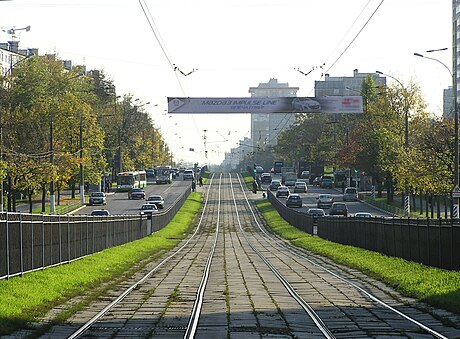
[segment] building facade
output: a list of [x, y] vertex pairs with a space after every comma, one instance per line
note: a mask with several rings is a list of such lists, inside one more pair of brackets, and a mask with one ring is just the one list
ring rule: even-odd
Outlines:
[[[252, 146], [255, 151], [260, 150], [268, 149], [276, 145], [277, 143], [278, 136], [282, 130], [292, 125], [295, 121], [295, 114], [291, 113], [251, 113], [251, 136]], [[261, 83], [256, 87], [250, 87], [249, 90], [251, 97], [295, 97], [300, 87], [290, 87], [288, 83], [279, 83], [277, 79], [272, 78], [266, 83]]]
[[361, 91], [361, 86], [362, 82], [366, 77], [370, 75], [373, 79], [376, 85], [386, 87], [386, 77], [382, 76], [376, 73], [359, 73], [357, 69], [354, 69], [352, 77], [347, 77], [343, 76], [339, 77], [332, 77], [328, 74], [325, 74], [325, 80], [315, 81], [315, 97], [326, 96], [341, 96], [360, 95]]

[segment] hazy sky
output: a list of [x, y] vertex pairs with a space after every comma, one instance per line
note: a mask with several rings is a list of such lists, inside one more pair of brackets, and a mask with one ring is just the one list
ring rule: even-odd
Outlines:
[[[413, 81], [418, 82], [432, 113], [442, 115], [442, 90], [452, 83], [448, 71], [437, 62], [412, 56], [414, 52], [423, 53], [427, 50], [448, 47], [447, 51], [426, 54], [440, 60], [450, 68], [452, 57], [452, 1], [442, 0], [226, 0], [144, 0], [14, 0], [0, 2], [0, 28], [4, 30], [31, 25], [31, 31], [18, 34], [21, 48], [39, 48], [40, 54], [53, 52], [75, 64], [86, 64], [88, 69], [103, 69], [108, 77], [113, 80], [120, 95], [131, 93], [134, 97], [151, 104], [145, 106], [164, 135], [179, 160], [204, 163], [220, 163], [224, 156], [224, 152], [237, 145], [239, 139], [249, 135], [250, 115], [165, 115], [167, 97], [182, 96], [199, 97], [249, 97], [248, 89], [275, 78], [292, 86], [300, 87], [298, 96], [314, 96], [314, 80], [321, 80], [325, 70], [332, 76], [352, 76], [354, 69], [364, 72], [381, 71], [394, 76], [404, 83]], [[299, 69], [305, 72], [324, 64], [324, 69], [315, 69], [307, 77], [294, 69]], [[11, 36], [0, 30], [0, 42], [6, 42]], [[187, 76], [173, 70], [172, 63], [185, 73], [194, 72]], [[208, 157], [204, 156], [204, 135]], [[150, 27], [143, 8], [154, 28]]]

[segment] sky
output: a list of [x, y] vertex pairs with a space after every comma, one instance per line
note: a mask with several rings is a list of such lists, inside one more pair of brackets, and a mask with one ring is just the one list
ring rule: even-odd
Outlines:
[[[322, 80], [325, 72], [333, 76], [353, 76], [353, 70], [358, 69], [360, 73], [382, 72], [391, 75], [404, 84], [414, 81], [419, 85], [431, 113], [442, 115], [442, 90], [452, 84], [451, 74], [440, 64], [431, 60], [414, 56], [414, 51], [435, 58], [452, 68], [452, 1], [439, 0], [194, 0], [12, 0], [0, 2], [0, 42], [6, 42], [12, 37], [4, 31], [13, 28], [19, 29], [31, 25], [30, 31], [18, 30], [17, 38], [20, 48], [39, 48], [39, 54], [56, 53], [61, 59], [72, 60], [74, 65], [85, 64], [88, 69], [101, 69], [116, 86], [118, 95], [130, 94], [144, 104], [144, 108], [150, 115], [173, 151], [176, 161], [205, 164], [220, 164], [229, 150], [237, 146], [240, 139], [250, 136], [250, 114], [167, 114], [167, 97], [249, 97], [248, 89], [274, 78], [293, 87], [299, 87], [298, 96], [314, 96], [314, 80]], [[430, 53], [426, 50], [447, 48], [447, 50]]]

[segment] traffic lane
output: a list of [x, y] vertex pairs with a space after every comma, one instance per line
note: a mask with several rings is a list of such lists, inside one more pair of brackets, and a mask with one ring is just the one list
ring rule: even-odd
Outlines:
[[[128, 192], [116, 192], [107, 194], [107, 205], [100, 205], [86, 206], [80, 209], [76, 214], [91, 214], [92, 210], [103, 209], [108, 210], [112, 215], [133, 214], [138, 214], [141, 206], [146, 202], [142, 199], [128, 199]], [[149, 184], [144, 189], [147, 199], [149, 195], [157, 194], [163, 197], [165, 201], [165, 209], [171, 206], [177, 198], [184, 193], [186, 189], [190, 189], [191, 181], [174, 180], [171, 184]]]
[[[335, 189], [326, 189], [320, 188], [316, 186], [309, 185], [306, 193], [299, 193], [302, 198], [303, 203], [302, 208], [293, 208], [296, 210], [303, 213], [307, 212], [309, 208], [317, 208], [317, 199], [320, 194], [330, 194], [334, 197], [334, 202], [343, 202], [343, 195]], [[353, 216], [356, 212], [367, 212], [372, 214], [372, 216], [392, 217], [394, 215], [364, 203], [360, 201], [348, 201], [344, 203], [347, 205], [349, 216]], [[278, 198], [284, 205], [286, 198]], [[323, 208], [326, 214], [329, 214], [329, 208]], [[276, 190], [272, 192], [276, 195]]]

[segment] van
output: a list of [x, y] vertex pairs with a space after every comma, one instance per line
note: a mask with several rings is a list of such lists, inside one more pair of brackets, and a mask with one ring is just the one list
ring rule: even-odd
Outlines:
[[352, 187], [349, 187], [345, 189], [343, 196], [343, 201], [357, 201], [358, 199], [358, 191], [356, 188]]

